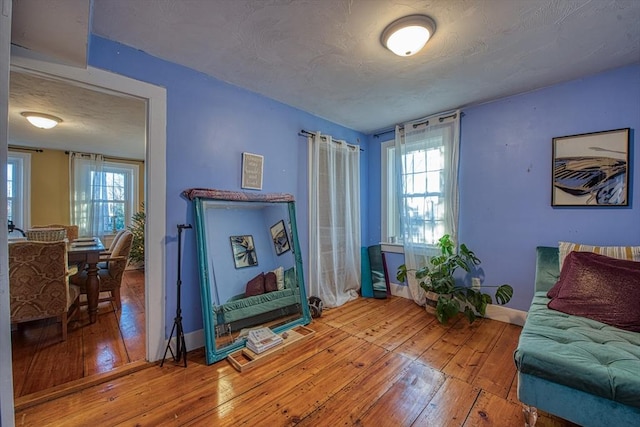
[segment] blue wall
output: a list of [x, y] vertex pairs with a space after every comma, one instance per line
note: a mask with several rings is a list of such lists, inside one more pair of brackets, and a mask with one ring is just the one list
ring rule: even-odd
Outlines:
[[[640, 239], [640, 216], [634, 202], [629, 208], [554, 209], [550, 206], [551, 142], [552, 137], [627, 127], [632, 128], [632, 143], [640, 122], [640, 64], [466, 109], [462, 120], [460, 163], [460, 238], [482, 258], [486, 284], [511, 283], [516, 291], [510, 307], [526, 310], [533, 295], [535, 245], [556, 245], [559, 239], [601, 244], [637, 244]], [[362, 241], [366, 246], [380, 241], [380, 143], [391, 138], [393, 133], [375, 139], [184, 67], [151, 56], [143, 52], [92, 35], [89, 56], [90, 65], [167, 88], [167, 232], [166, 271], [167, 302], [166, 323], [170, 328], [175, 298], [173, 294], [177, 273], [173, 260], [177, 258], [176, 223], [194, 222], [191, 204], [179, 195], [182, 190], [193, 187], [208, 187], [240, 191], [241, 152], [246, 151], [265, 156], [263, 192], [286, 192], [296, 196], [298, 227], [304, 263], [308, 266], [307, 153], [305, 138], [298, 136], [300, 129], [321, 131], [352, 143], [364, 143], [361, 155], [361, 177]], [[190, 332], [202, 328], [194, 232], [184, 234], [183, 304], [185, 331]], [[632, 149], [631, 202], [639, 200], [638, 174], [632, 171], [639, 158], [638, 150]]]
[[[277, 256], [269, 228], [279, 221], [283, 220], [288, 224], [288, 213], [287, 204], [282, 204], [267, 206], [261, 209], [240, 207], [233, 203], [234, 208], [227, 207], [219, 208], [225, 204], [216, 204], [217, 208], [207, 207], [204, 211], [204, 224], [209, 262], [208, 270], [212, 287], [212, 296], [216, 304], [225, 303], [232, 297], [245, 292], [247, 282], [262, 272], [266, 273], [280, 267], [286, 270], [294, 266], [295, 262], [292, 250]], [[236, 269], [230, 241], [230, 236], [251, 235], [255, 245], [257, 265]]]
[[[639, 174], [634, 172], [634, 166], [639, 164], [640, 154], [634, 147], [635, 132], [640, 126], [640, 65], [636, 64], [593, 76], [466, 109], [461, 124], [461, 139], [459, 185], [460, 193], [460, 241], [468, 245], [482, 261], [486, 284], [510, 283], [514, 288], [514, 297], [508, 306], [527, 311], [532, 298], [535, 266], [535, 247], [539, 245], [557, 246], [559, 240], [607, 245], [640, 244], [640, 212], [637, 207], [640, 202]], [[631, 128], [631, 206], [625, 208], [551, 208], [551, 138], [627, 127]], [[380, 189], [380, 154], [370, 165], [370, 200], [374, 200]], [[380, 237], [379, 214], [369, 225], [369, 242], [376, 242]], [[372, 158], [386, 137], [369, 141]], [[380, 209], [379, 199], [369, 209]]]
[[[280, 192], [293, 194], [297, 202], [297, 218], [299, 235], [304, 264], [308, 265], [307, 154], [306, 138], [298, 136], [299, 130], [319, 131], [354, 144], [366, 141], [367, 136], [259, 95], [223, 82], [188, 68], [153, 57], [143, 52], [93, 35], [90, 40], [89, 65], [167, 88], [167, 160], [166, 291], [165, 336], [170, 332], [175, 304], [175, 285], [177, 278], [177, 223], [194, 223], [192, 205], [180, 195], [183, 190], [194, 187], [205, 187], [229, 190], [240, 190], [241, 153], [246, 151], [264, 156], [263, 192]], [[195, 233], [186, 231], [183, 235], [182, 305], [185, 333], [202, 328]], [[366, 206], [368, 192], [367, 185], [367, 169], [363, 166], [361, 176], [362, 206]], [[366, 150], [361, 157], [364, 166], [368, 163]]]

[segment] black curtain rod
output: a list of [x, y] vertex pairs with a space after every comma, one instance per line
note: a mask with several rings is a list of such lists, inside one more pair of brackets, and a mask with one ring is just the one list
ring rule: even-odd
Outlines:
[[[103, 155], [104, 160], [123, 161], [128, 161], [144, 163], [146, 162], [143, 160], [135, 159], [120, 157], [109, 156]], [[78, 154], [88, 155], [92, 153], [90, 153], [80, 153]], [[70, 154], [70, 151], [65, 151], [65, 154], [68, 155]]]
[[22, 146], [8, 145], [8, 149], [20, 150], [29, 151], [40, 153], [43, 152], [43, 149], [38, 148], [24, 147]]
[[[454, 113], [446, 116], [439, 117], [438, 120], [441, 124], [445, 119], [450, 118], [456, 118], [457, 114], [458, 113]], [[395, 128], [389, 130], [383, 131], [373, 135], [374, 138], [377, 138], [382, 135], [389, 133], [395, 132]], [[421, 122], [415, 123], [412, 126], [414, 129], [423, 124], [429, 125], [429, 120], [426, 120]], [[459, 116], [464, 117], [465, 113], [461, 112]]]
[[[298, 133], [298, 135], [306, 137], [313, 136], [316, 134], [303, 129]], [[363, 152], [364, 150], [357, 145], [349, 144], [349, 143], [345, 141], [346, 144], [353, 147], [357, 147], [359, 150], [359, 151]], [[334, 140], [334, 142], [339, 143], [339, 141], [338, 140]]]
[[[449, 118], [455, 118], [457, 117], [457, 113], [454, 113], [449, 115], [440, 117], [438, 118], [438, 122], [441, 123], [446, 119]], [[429, 120], [424, 120], [426, 121], [415, 123], [412, 126], [414, 129], [423, 124], [429, 125]], [[460, 113], [461, 117], [465, 116], [464, 115], [464, 113]]]
[[373, 135], [374, 138], [378, 138], [382, 135], [390, 133], [394, 133], [395, 132], [395, 128], [394, 128], [392, 129], [391, 129], [374, 134]]

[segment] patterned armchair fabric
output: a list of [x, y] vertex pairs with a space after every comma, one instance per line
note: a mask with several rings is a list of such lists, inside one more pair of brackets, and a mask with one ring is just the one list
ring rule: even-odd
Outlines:
[[69, 242], [78, 239], [79, 235], [79, 229], [77, 225], [50, 224], [48, 225], [35, 225], [30, 228], [36, 229], [39, 228], [64, 228], [66, 232], [66, 237]]
[[123, 235], [127, 230], [124, 229], [117, 232], [112, 241], [108, 249], [100, 253], [100, 257], [101, 261], [98, 264], [98, 268], [103, 269], [108, 269], [108, 260], [111, 256], [118, 242]]
[[[127, 265], [133, 238], [133, 234], [128, 230], [123, 232], [118, 240], [113, 247], [111, 255], [106, 261], [106, 268], [102, 268], [98, 270], [98, 274], [100, 283], [99, 288], [100, 292], [108, 292], [112, 295], [108, 298], [99, 299], [100, 302], [107, 301], [114, 301], [117, 309], [121, 309], [120, 289], [124, 272]], [[87, 270], [84, 270], [71, 278], [72, 283], [80, 286], [81, 293], [86, 293]]]
[[80, 289], [68, 283], [66, 242], [62, 241], [55, 242], [20, 241], [8, 244], [9, 258], [9, 273], [11, 322], [16, 323], [53, 317], [59, 317], [62, 324], [62, 338], [66, 341], [68, 316], [76, 310]]

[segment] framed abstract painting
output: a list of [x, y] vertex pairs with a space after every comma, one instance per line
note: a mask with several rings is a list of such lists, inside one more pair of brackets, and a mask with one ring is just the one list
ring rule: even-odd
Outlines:
[[283, 220], [281, 220], [269, 228], [274, 245], [276, 253], [278, 256], [290, 250], [290, 246], [289, 241]]
[[553, 138], [552, 191], [552, 206], [597, 207], [629, 206], [629, 158], [630, 128], [612, 130]]
[[254, 266], [258, 265], [258, 261], [254, 244], [253, 236], [249, 235], [243, 235], [239, 236], [231, 236], [230, 239], [232, 248], [234, 263], [236, 269]]

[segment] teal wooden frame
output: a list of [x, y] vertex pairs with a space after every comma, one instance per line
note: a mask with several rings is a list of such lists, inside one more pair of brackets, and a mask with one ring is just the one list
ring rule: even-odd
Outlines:
[[[226, 358], [230, 354], [245, 347], [246, 341], [242, 340], [221, 348], [216, 348], [216, 320], [213, 310], [209, 269], [209, 257], [206, 242], [204, 218], [205, 220], [204, 203], [208, 200], [242, 202], [250, 203], [254, 202], [282, 204], [287, 203], [289, 219], [291, 226], [291, 239], [290, 244], [294, 255], [296, 276], [299, 288], [301, 311], [301, 317], [273, 328], [274, 332], [279, 333], [301, 325], [308, 325], [311, 321], [311, 317], [306, 294], [303, 265], [298, 236], [296, 217], [295, 203], [292, 196], [284, 197], [284, 202], [282, 195], [268, 195], [263, 194], [253, 195], [246, 193], [228, 193], [232, 195], [227, 198], [223, 195], [217, 195], [213, 197], [193, 197], [192, 200], [195, 212], [195, 229], [197, 241], [203, 323], [205, 343], [206, 364], [210, 364]], [[242, 194], [242, 200], [232, 196]]]

